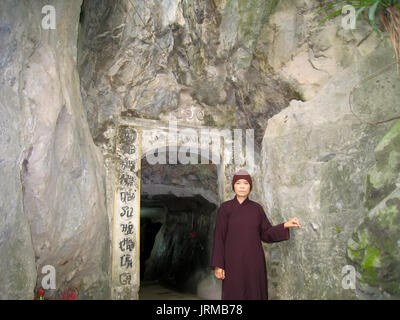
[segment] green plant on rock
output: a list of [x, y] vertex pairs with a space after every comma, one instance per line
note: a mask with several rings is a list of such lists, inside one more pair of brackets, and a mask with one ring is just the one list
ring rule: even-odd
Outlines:
[[399, 73], [399, 58], [400, 36], [400, 0], [359, 0], [355, 1], [341, 0], [336, 1], [332, 1], [318, 10], [317, 13], [334, 8], [340, 5], [340, 9], [336, 9], [323, 19], [321, 20], [319, 24], [323, 23], [327, 20], [341, 14], [344, 6], [351, 6], [357, 9], [354, 19], [354, 25], [355, 25], [360, 14], [366, 9], [368, 9], [368, 20], [374, 31], [381, 37], [381, 31], [377, 26], [375, 20], [376, 16], [380, 15], [384, 31], [388, 32], [395, 52], [397, 68], [397, 72]]

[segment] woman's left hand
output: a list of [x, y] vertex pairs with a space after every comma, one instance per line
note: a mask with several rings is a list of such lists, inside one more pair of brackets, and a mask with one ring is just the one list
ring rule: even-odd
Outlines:
[[301, 225], [297, 217], [293, 218], [292, 218], [285, 223], [284, 222], [284, 226], [285, 228], [289, 228], [296, 227], [301, 228]]

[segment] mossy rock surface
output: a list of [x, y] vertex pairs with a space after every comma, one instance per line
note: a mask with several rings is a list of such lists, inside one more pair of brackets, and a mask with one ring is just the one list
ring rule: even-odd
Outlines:
[[393, 296], [400, 297], [400, 189], [399, 185], [400, 179], [400, 120], [392, 128], [383, 138], [377, 146], [375, 150], [377, 162], [367, 175], [366, 182], [366, 197], [365, 202], [368, 212], [366, 217], [348, 242], [347, 253], [348, 257], [356, 266], [361, 276], [360, 281], [360, 287], [367, 286], [376, 287]]
[[376, 164], [368, 174], [366, 178], [366, 205], [368, 209], [374, 208], [380, 201], [397, 188], [400, 182], [400, 121], [398, 121], [385, 136], [384, 136], [375, 149], [376, 160]]

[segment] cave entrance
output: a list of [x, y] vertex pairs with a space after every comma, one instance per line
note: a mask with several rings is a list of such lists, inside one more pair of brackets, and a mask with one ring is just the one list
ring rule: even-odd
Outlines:
[[214, 223], [218, 200], [218, 173], [216, 164], [201, 165], [189, 164], [149, 164], [146, 158], [142, 158], [141, 165], [140, 235], [140, 284], [139, 299], [200, 299], [196, 296], [199, 283], [207, 278], [210, 272], [209, 265]]
[[[174, 289], [194, 293], [199, 282], [211, 270], [208, 266], [212, 241], [212, 234], [217, 206], [225, 196], [225, 170], [229, 165], [224, 164], [224, 151], [222, 143], [211, 150], [198, 146], [196, 138], [181, 136], [175, 131], [175, 143], [168, 143], [166, 137], [171, 134], [171, 127], [155, 121], [131, 120], [119, 125], [116, 134], [115, 160], [114, 196], [112, 250], [112, 299], [138, 299], [141, 282], [156, 281]], [[167, 163], [153, 161], [154, 157], [171, 152], [177, 154], [178, 162], [170, 161], [169, 156]], [[181, 159], [197, 158], [197, 162], [186, 162]], [[191, 128], [192, 132], [200, 128]]]

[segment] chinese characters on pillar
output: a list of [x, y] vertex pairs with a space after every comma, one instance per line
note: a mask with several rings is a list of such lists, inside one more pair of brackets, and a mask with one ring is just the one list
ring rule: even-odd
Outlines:
[[127, 126], [120, 126], [118, 135], [117, 148], [118, 161], [116, 173], [117, 175], [116, 198], [116, 203], [114, 217], [113, 269], [113, 294], [115, 299], [129, 299], [134, 297], [136, 288], [138, 287], [139, 262], [138, 249], [138, 231], [136, 226], [138, 225], [139, 203], [137, 192], [139, 192], [139, 178], [138, 174], [139, 170], [139, 161], [136, 142], [138, 141], [137, 136], [137, 132], [134, 128]]

